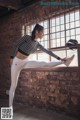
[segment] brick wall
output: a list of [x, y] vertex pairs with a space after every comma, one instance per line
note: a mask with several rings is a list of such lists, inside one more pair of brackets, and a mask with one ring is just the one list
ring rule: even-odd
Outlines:
[[77, 68], [72, 67], [68, 68], [64, 67], [65, 68], [56, 67], [58, 68], [53, 68], [51, 69], [49, 68], [45, 70], [45, 69], [37, 69], [29, 70], [31, 69], [25, 70], [25, 69], [21, 72], [17, 88], [16, 90], [15, 99], [14, 101], [22, 103], [26, 105], [36, 106], [41, 108], [45, 107], [46, 109], [50, 109], [61, 110], [77, 115], [80, 111], [80, 91], [79, 93], [80, 87], [80, 83], [77, 72]]
[[[16, 90], [15, 101], [31, 105], [35, 105], [39, 107], [43, 107], [52, 109], [55, 108], [59, 108], [67, 111], [71, 113], [78, 113], [80, 110], [80, 92], [79, 94], [80, 86], [80, 82], [78, 78], [77, 72], [77, 68], [73, 68], [75, 67], [71, 68], [57, 68], [57, 70], [51, 69], [53, 70], [39, 70], [35, 71], [29, 70], [30, 71], [24, 70], [22, 71], [19, 79], [19, 83], [17, 88]], [[12, 49], [18, 38], [22, 37], [21, 36], [22, 25], [23, 25], [26, 23], [37, 22], [42, 19], [47, 17], [49, 17], [45, 15], [48, 15], [54, 11], [55, 10], [54, 7], [46, 6], [41, 6], [38, 4], [34, 4], [33, 7], [28, 7], [13, 13], [0, 18], [0, 98], [6, 98], [6, 90], [9, 89], [10, 85], [10, 66], [9, 61], [10, 63], [10, 57]], [[59, 9], [56, 7], [57, 10], [63, 10], [61, 8]]]

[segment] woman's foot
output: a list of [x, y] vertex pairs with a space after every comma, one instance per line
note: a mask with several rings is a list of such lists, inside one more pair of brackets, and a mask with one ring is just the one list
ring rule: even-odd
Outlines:
[[68, 67], [74, 58], [75, 55], [70, 56], [72, 57], [66, 58], [66, 61], [64, 61], [64, 64]]

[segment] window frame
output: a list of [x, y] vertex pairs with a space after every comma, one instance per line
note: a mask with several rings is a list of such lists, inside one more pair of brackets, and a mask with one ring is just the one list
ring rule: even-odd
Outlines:
[[[75, 34], [77, 33], [76, 32], [78, 28], [80, 29], [80, 9], [79, 8], [77, 9], [70, 10], [67, 12], [65, 12], [61, 14], [61, 13], [57, 15], [51, 17], [43, 21], [39, 22], [39, 23], [43, 24], [44, 27], [44, 24], [47, 20], [47, 28], [43, 28], [48, 30], [48, 33], [44, 34], [44, 35], [48, 36], [48, 40], [44, 40], [43, 41], [44, 45], [43, 43], [44, 48], [45, 46], [45, 41], [47, 41], [48, 45], [48, 47], [46, 47], [47, 48], [51, 50], [54, 50], [54, 48], [63, 47], [61, 40], [62, 41], [61, 39], [65, 39], [64, 43], [65, 42], [66, 43], [69, 37], [70, 38], [73, 36], [74, 36], [75, 39], [78, 38], [78, 35], [80, 36], [80, 34]], [[30, 34], [31, 32], [31, 28], [33, 28], [35, 24], [30, 25], [30, 24], [27, 26], [28, 25], [24, 26], [24, 31], [25, 29], [24, 33], [26, 36], [26, 33]], [[51, 27], [51, 20], [55, 19], [54, 22], [55, 20], [55, 24], [56, 22], [57, 17], [59, 20], [59, 24], [61, 22], [61, 24], [57, 25], [53, 25]], [[42, 51], [38, 50], [37, 50], [35, 54], [36, 54], [36, 60], [40, 59], [38, 57], [39, 55], [37, 54], [42, 53], [44, 53]], [[74, 27], [72, 28], [66, 29], [66, 25], [70, 24], [68, 25], [71, 26], [69, 25], [73, 22], [74, 23]], [[70, 20], [70, 14], [74, 13], [72, 14], [74, 14], [74, 19], [71, 23]], [[77, 20], [76, 21], [75, 15], [78, 10], [79, 12], [79, 19]], [[55, 27], [53, 28], [55, 28], [55, 32], [53, 33], [51, 33], [51, 28]], [[55, 40], [55, 42], [55, 47], [53, 47], [52, 48], [51, 43], [53, 40], [53, 44]], [[66, 18], [67, 14], [69, 17], [69, 22], [66, 22]], [[55, 34], [55, 39], [51, 40], [53, 39], [51, 39], [51, 35], [52, 35]], [[56, 26], [58, 27], [59, 26], [60, 27], [60, 31], [56, 31]], [[70, 30], [74, 30], [74, 34], [75, 35], [71, 35], [71, 32], [68, 31], [72, 31]], [[60, 39], [60, 46], [57, 45], [57, 40], [59, 40]], [[30, 29], [30, 32], [27, 32], [27, 28], [29, 25]], [[61, 20], [62, 17], [64, 20], [62, 24]], [[64, 36], [61, 36], [62, 32], [64, 32]], [[49, 56], [49, 61], [51, 61], [51, 56]], [[61, 27], [64, 26], [64, 29], [61, 30]], [[60, 38], [58, 38], [57, 35], [60, 34]], [[67, 32], [69, 32], [69, 36], [67, 36]], [[76, 24], [78, 24], [79, 21], [79, 25], [77, 27]], [[42, 42], [42, 40], [40, 41], [39, 39], [39, 42]], [[67, 50], [66, 52], [66, 57], [67, 55]]]

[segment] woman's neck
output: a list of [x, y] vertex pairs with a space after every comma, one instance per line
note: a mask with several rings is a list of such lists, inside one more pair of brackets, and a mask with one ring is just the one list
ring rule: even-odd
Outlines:
[[34, 37], [36, 38], [33, 40], [37, 41], [38, 37]]

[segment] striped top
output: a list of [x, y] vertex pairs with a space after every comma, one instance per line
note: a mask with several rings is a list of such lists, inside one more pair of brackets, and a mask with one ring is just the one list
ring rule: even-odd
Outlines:
[[44, 48], [39, 42], [31, 39], [31, 36], [27, 35], [19, 39], [17, 43], [14, 47], [13, 52], [11, 56], [11, 58], [14, 58], [16, 55], [17, 51], [21, 52], [23, 54], [28, 56], [29, 55], [35, 52], [36, 52], [36, 51], [38, 48], [42, 51], [48, 54], [53, 57], [54, 57], [59, 60], [60, 60], [60, 57], [59, 57], [53, 53], [53, 52], [49, 50]]

